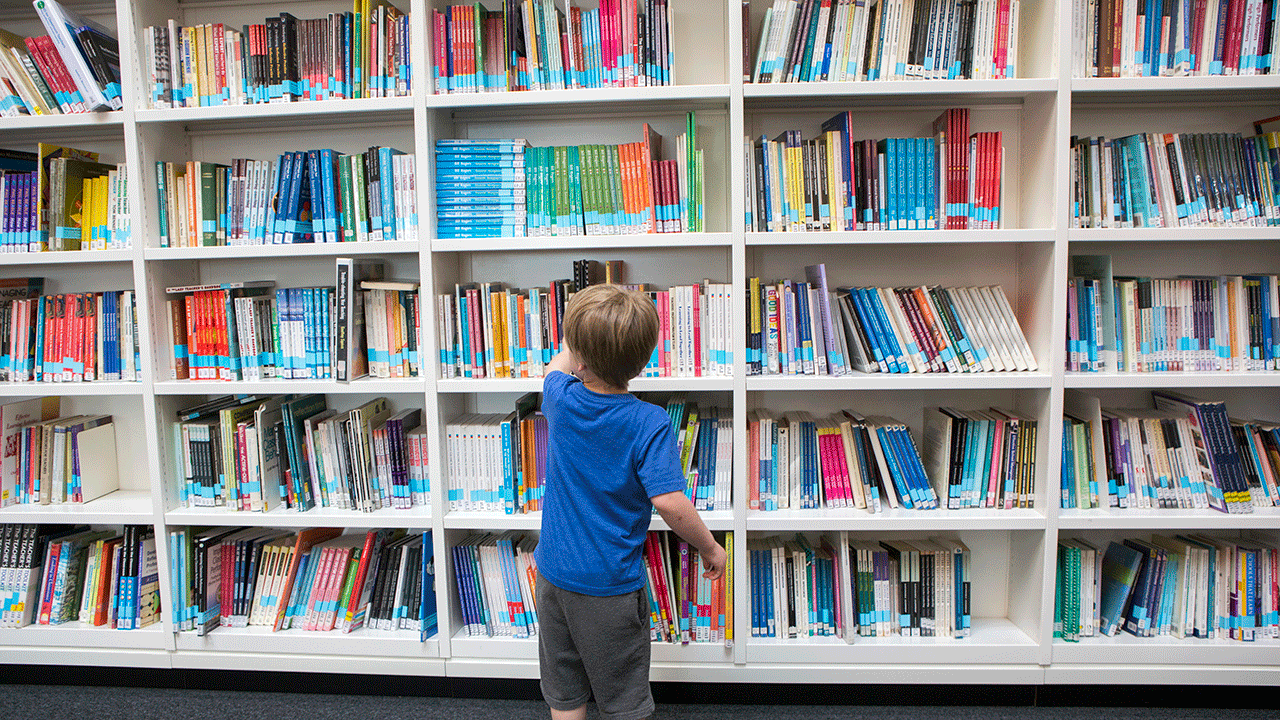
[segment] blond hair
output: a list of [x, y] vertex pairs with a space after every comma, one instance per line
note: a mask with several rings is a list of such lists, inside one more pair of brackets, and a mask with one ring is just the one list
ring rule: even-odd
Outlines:
[[646, 367], [658, 340], [659, 324], [655, 303], [641, 292], [610, 284], [591, 286], [575, 294], [571, 300], [564, 317], [564, 337], [575, 357], [601, 380], [614, 387], [623, 388]]

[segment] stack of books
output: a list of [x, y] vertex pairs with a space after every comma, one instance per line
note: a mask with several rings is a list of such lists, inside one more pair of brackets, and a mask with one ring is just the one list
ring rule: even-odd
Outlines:
[[372, 147], [360, 154], [345, 155], [326, 149], [282, 153], [273, 161], [235, 158], [229, 165], [201, 161], [156, 163], [156, 196], [161, 247], [185, 247], [418, 240], [415, 156], [389, 147]]
[[646, 573], [646, 588], [651, 614], [650, 639], [657, 642], [722, 644], [732, 648], [734, 640], [733, 595], [733, 532], [715, 535], [730, 556], [723, 575], [713, 581], [703, 577], [704, 568], [698, 550], [672, 532], [647, 532], [643, 555]]
[[140, 350], [133, 290], [50, 295], [43, 295], [44, 279], [25, 277], [0, 280], [0, 382], [49, 382], [140, 381]]
[[436, 197], [437, 236], [441, 238], [513, 237], [526, 235], [528, 190], [526, 164], [527, 142], [518, 139], [488, 140], [438, 139], [436, 143], [435, 193]]
[[114, 31], [71, 10], [55, 0], [35, 0], [33, 4], [42, 24], [50, 35], [24, 38], [0, 29], [0, 116], [69, 114], [122, 109], [122, 84], [118, 42]]
[[17, 449], [3, 459], [4, 476], [0, 480], [0, 506], [14, 505], [85, 504], [119, 489], [116, 436], [112, 415], [99, 414], [60, 416], [59, 397], [44, 397], [0, 405], [0, 427], [4, 428], [4, 446]]
[[337, 528], [308, 529], [295, 532], [258, 528], [179, 528], [169, 532], [170, 575], [175, 603], [172, 613], [175, 629], [205, 635], [219, 627], [236, 628], [263, 626], [276, 631], [288, 630], [350, 633], [358, 630], [415, 632], [423, 642], [437, 632], [432, 531], [371, 530], [363, 534], [342, 535]]
[[674, 12], [668, 0], [604, 0], [597, 9], [580, 9], [570, 0], [567, 8], [550, 0], [503, 0], [501, 10], [487, 10], [482, 4], [451, 6], [432, 11], [433, 67], [436, 94], [441, 94], [670, 85], [673, 57], [671, 26]]
[[1277, 479], [1280, 467], [1280, 425], [1271, 422], [1230, 420], [1221, 401], [1198, 401], [1169, 391], [1153, 392], [1154, 409], [1102, 409], [1098, 401], [1073, 392], [1067, 400], [1075, 402], [1064, 416], [1061, 508], [1109, 508], [1210, 509], [1231, 513], [1250, 513], [1256, 507], [1267, 508], [1280, 505]]
[[123, 630], [140, 629], [160, 621], [160, 589], [154, 532], [148, 526], [124, 526], [122, 532], [111, 530], [90, 530], [86, 525], [0, 525], [0, 554], [7, 559], [4, 583], [0, 590], [4, 612], [0, 614], [0, 627], [17, 628], [32, 624], [59, 625], [78, 622], [81, 627], [106, 627]]
[[994, 229], [1002, 227], [1004, 156], [1001, 131], [969, 133], [969, 110], [954, 109], [944, 112], [934, 123], [934, 137], [854, 140], [854, 120], [851, 112], [843, 112], [824, 123], [819, 137], [806, 141], [799, 130], [787, 130], [772, 140], [765, 136], [745, 140], [747, 193], [746, 228], [759, 232], [804, 232], [959, 229]]
[[317, 507], [370, 512], [385, 508], [405, 509], [430, 506], [427, 436], [419, 408], [394, 412], [387, 398], [376, 398], [348, 411], [331, 410], [323, 395], [259, 397], [244, 395], [226, 396], [179, 411], [173, 433], [177, 450], [178, 503], [187, 507], [223, 507], [233, 511], [267, 512], [280, 508], [302, 511]]
[[752, 636], [794, 641], [831, 635], [852, 644], [857, 637], [939, 637], [959, 639], [971, 636], [971, 561], [969, 548], [957, 539], [941, 537], [876, 541], [853, 541], [845, 531], [835, 536], [822, 536], [816, 546], [799, 533], [792, 541], [777, 537], [749, 540]]
[[[774, 0], [763, 17], [753, 73], [743, 81], [761, 83], [880, 80], [952, 79], [1000, 79], [1017, 77], [1019, 0], [879, 0]], [[744, 15], [744, 37], [751, 24]]]
[[1274, 538], [1258, 534], [1227, 538], [1196, 534], [1169, 536], [1152, 535], [1149, 540], [1134, 538], [1108, 542], [1106, 546], [1082, 539], [1068, 539], [1058, 543], [1053, 638], [1075, 643], [1082, 637], [1111, 637], [1123, 632], [1138, 638], [1165, 637], [1250, 641], [1280, 637], [1280, 595], [1275, 590], [1276, 571], [1280, 550]]
[[1280, 34], [1273, 31], [1274, 7], [1257, 0], [1206, 0], [1195, 3], [1151, 3], [1144, 0], [1074, 0], [1073, 5], [1073, 77], [1143, 77], [1203, 75], [1260, 75], [1273, 73], [1273, 57], [1280, 56]]
[[1073, 196], [1072, 227], [1093, 228], [1280, 226], [1280, 132], [1260, 132], [1252, 137], [1236, 133], [1145, 133], [1110, 139], [1103, 137], [1072, 138]]
[[509, 532], [499, 536], [486, 533], [470, 535], [452, 549], [456, 584], [463, 628], [467, 637], [501, 637], [524, 638], [536, 636], [538, 629], [535, 592], [537, 577], [537, 567], [534, 555], [536, 539]]
[[748, 288], [748, 373], [754, 375], [845, 375], [855, 372], [905, 373], [1034, 371], [1039, 367], [1001, 286], [962, 288], [839, 288], [829, 291], [824, 264], [806, 267], [806, 281], [782, 280], [775, 284], [762, 284], [760, 278], [750, 278]]
[[1276, 275], [1159, 278], [1114, 276], [1110, 256], [1074, 256], [1067, 301], [1067, 370], [1079, 372], [1256, 372], [1280, 369], [1280, 284]]
[[60, 251], [115, 250], [131, 247], [131, 224], [128, 203], [128, 177], [125, 163], [112, 164], [98, 163], [99, 153], [38, 142], [38, 151], [0, 150], [0, 253]]
[[171, 18], [166, 25], [145, 27], [141, 35], [145, 46], [141, 57], [152, 109], [407, 96], [412, 90], [411, 18], [385, 0], [356, 0], [354, 12], [335, 12], [317, 19], [300, 19], [285, 11], [258, 24], [235, 26], [218, 22], [184, 27]]

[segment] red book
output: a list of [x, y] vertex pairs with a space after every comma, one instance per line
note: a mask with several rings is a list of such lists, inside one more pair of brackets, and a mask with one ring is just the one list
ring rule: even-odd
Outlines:
[[342, 618], [338, 620], [337, 625], [344, 628], [353, 621], [363, 594], [363, 588], [367, 573], [370, 559], [380, 546], [379, 531], [371, 530], [366, 533], [365, 540], [357, 566], [351, 593], [351, 598]]
[[50, 624], [50, 616], [56, 582], [62, 542], [55, 542], [50, 544], [47, 550], [46, 563], [44, 572], [45, 578], [41, 590], [41, 600], [38, 619], [38, 624]]
[[[995, 35], [994, 68], [991, 76], [996, 79], [1004, 79], [1007, 65], [1007, 57], [1011, 0], [999, 0], [997, 25]], [[1119, 43], [1116, 43], [1116, 57], [1119, 58]]]
[[1246, 4], [1245, 0], [1229, 0], [1225, 47], [1224, 54], [1224, 74], [1231, 75], [1239, 74], [1240, 55], [1243, 33], [1243, 22]]
[[476, 288], [467, 289], [468, 307], [468, 320], [470, 327], [470, 344], [473, 356], [473, 376], [477, 378], [484, 378], [486, 373], [485, 358], [490, 351], [484, 344], [484, 333], [481, 328], [481, 310], [479, 292]]
[[585, 66], [585, 57], [582, 39], [581, 8], [570, 7], [570, 17], [569, 21], [571, 26], [574, 40], [572, 49], [575, 68], [577, 72], [574, 81], [574, 88], [583, 87], [582, 79]]

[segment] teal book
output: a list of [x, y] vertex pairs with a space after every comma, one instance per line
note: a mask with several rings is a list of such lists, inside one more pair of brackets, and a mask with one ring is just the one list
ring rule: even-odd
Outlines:
[[1108, 546], [1102, 562], [1101, 600], [1100, 613], [1101, 617], [1099, 630], [1103, 635], [1114, 636], [1123, 622], [1122, 614], [1133, 591], [1143, 560], [1142, 554], [1135, 550], [1119, 543], [1111, 542]]

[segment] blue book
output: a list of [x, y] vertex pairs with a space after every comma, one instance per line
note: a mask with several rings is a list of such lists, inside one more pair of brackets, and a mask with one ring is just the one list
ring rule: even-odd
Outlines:
[[875, 288], [862, 288], [864, 294], [877, 330], [881, 336], [881, 343], [887, 350], [887, 357], [891, 358], [890, 365], [894, 372], [903, 373], [909, 373], [910, 369], [904, 350], [900, 344], [879, 294]]
[[914, 496], [907, 485], [905, 476], [898, 462], [898, 458], [888, 432], [884, 426], [876, 426], [874, 430], [882, 454], [888, 467], [890, 476], [888, 480], [892, 482], [901, 505], [906, 508], [915, 508]]
[[1100, 592], [1100, 620], [1099, 631], [1106, 636], [1114, 636], [1124, 623], [1125, 611], [1133, 594], [1138, 575], [1144, 564], [1144, 555], [1131, 547], [1113, 541], [1109, 543], [1102, 561], [1102, 576]]

